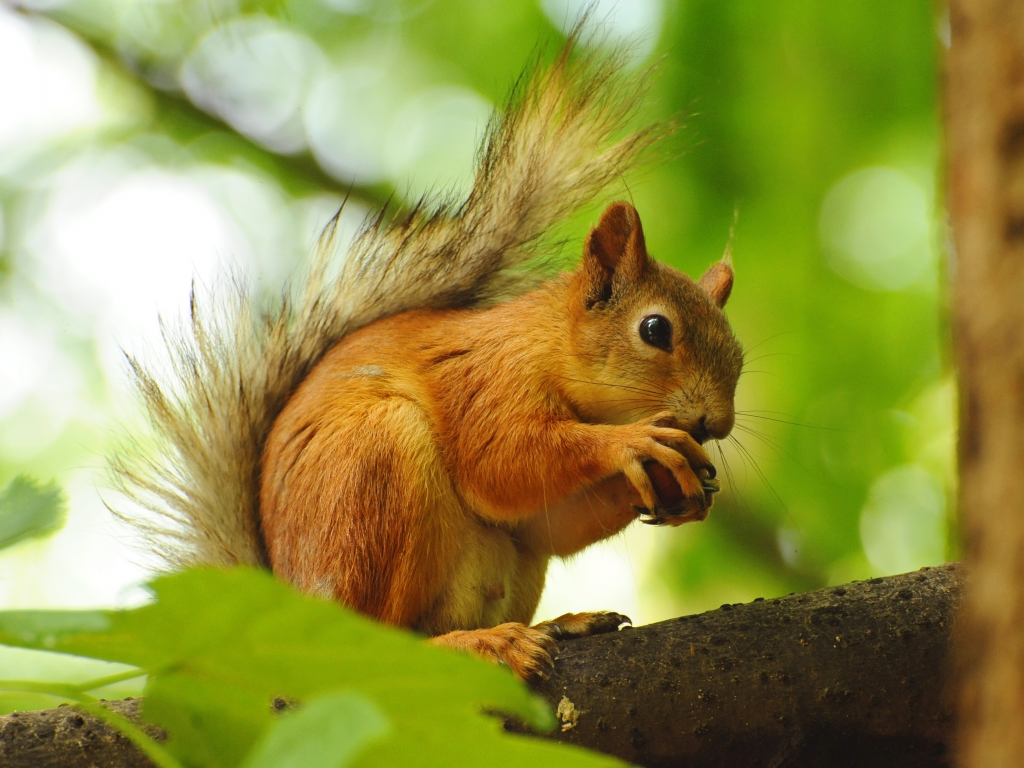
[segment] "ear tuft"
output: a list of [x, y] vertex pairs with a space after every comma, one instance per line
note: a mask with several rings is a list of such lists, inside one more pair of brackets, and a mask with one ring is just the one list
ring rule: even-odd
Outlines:
[[631, 245], [645, 251], [643, 234], [639, 216], [631, 204], [620, 201], [609, 205], [603, 213], [597, 226], [592, 229], [587, 239], [587, 250], [607, 269], [613, 272], [618, 269]]
[[723, 308], [731, 293], [734, 277], [732, 249], [739, 212], [738, 205], [734, 210], [734, 216], [724, 254], [721, 260], [710, 267], [700, 279], [699, 284], [708, 294], [719, 308]]
[[705, 290], [718, 307], [724, 307], [731, 293], [734, 279], [734, 273], [732, 265], [731, 252], [727, 251], [722, 260], [712, 265], [702, 276], [699, 281], [699, 286]]
[[618, 287], [640, 279], [648, 267], [649, 261], [642, 227], [638, 213], [631, 204], [621, 201], [610, 204], [602, 215], [597, 225], [590, 231], [585, 242], [583, 260], [579, 272], [579, 278], [585, 286], [587, 308], [611, 299]]

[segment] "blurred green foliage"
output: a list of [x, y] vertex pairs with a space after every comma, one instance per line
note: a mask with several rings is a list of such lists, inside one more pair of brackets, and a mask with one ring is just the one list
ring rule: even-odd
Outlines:
[[[926, 420], [921, 403], [949, 377], [943, 297], [935, 263], [919, 282], [901, 291], [867, 290], [839, 277], [824, 258], [819, 223], [822, 201], [839, 178], [866, 166], [888, 166], [920, 177], [931, 204], [939, 149], [936, 70], [939, 41], [932, 2], [832, 4], [805, 2], [736, 4], [682, 3], [665, 37], [674, 42], [660, 85], [662, 98], [679, 107], [692, 103], [694, 148], [636, 196], [652, 226], [651, 247], [693, 274], [717, 255], [735, 205], [740, 212], [734, 252], [738, 279], [728, 313], [747, 350], [736, 437], [756, 459], [758, 470], [743, 450], [728, 459], [736, 493], [717, 509], [703, 530], [682, 537], [666, 564], [682, 588], [720, 594], [722, 601], [752, 597], [752, 585], [772, 593], [877, 575], [888, 563], [867, 563], [862, 551], [861, 514], [870, 486], [889, 469], [913, 462], [927, 462], [952, 505], [953, 396], [947, 383], [942, 425], [929, 424], [927, 437], [912, 434]], [[957, 551], [953, 540], [948, 545], [894, 566], [905, 570]], [[944, 454], [925, 459], [923, 441], [946, 440]], [[950, 528], [942, 516], [933, 525]]]
[[45, 537], [59, 530], [64, 523], [67, 515], [66, 503], [60, 490], [55, 483], [43, 486], [22, 475], [14, 478], [0, 494], [0, 550], [26, 539]]
[[[656, 570], [681, 607], [690, 610], [922, 566], [957, 556], [953, 455], [955, 391], [949, 366], [942, 257], [944, 227], [936, 181], [939, 159], [936, 70], [944, 24], [931, 1], [834, 3], [788, 0], [767, 4], [684, 0], [662, 3], [654, 58], [660, 71], [647, 118], [682, 115], [682, 128], [653, 166], [625, 180], [613, 194], [635, 199], [653, 255], [696, 275], [721, 255], [738, 211], [733, 250], [738, 280], [727, 312], [748, 354], [738, 398], [738, 426], [719, 458], [726, 488], [707, 523], [665, 532]], [[375, 66], [379, 78], [357, 96], [356, 110], [400, 128], [407, 112], [376, 98], [410, 96], [435, 86], [456, 86], [498, 105], [517, 74], [533, 54], [550, 55], [564, 38], [537, 1], [286, 0], [280, 2], [67, 0], [48, 4], [44, 13], [87, 41], [100, 57], [98, 92], [111, 118], [91, 132], [65, 139], [0, 178], [0, 201], [12, 212], [79, 146], [129, 148], [164, 168], [188, 168], [204, 162], [242, 171], [289, 202], [324, 191], [379, 205], [419, 169], [443, 167], [445, 159], [347, 177], [332, 164], [335, 150], [303, 144], [302, 130], [251, 122], [237, 105], [284, 96], [274, 90], [234, 90], [222, 71], [220, 107], [200, 108], [182, 79], [201, 42], [243, 20], [287, 32], [295, 51], [316, 50], [301, 67]], [[10, 455], [0, 461], [0, 477], [52, 461], [55, 447], [22, 464]], [[1, 258], [0, 282], [16, 272], [16, 243]], [[378, 123], [350, 135], [372, 147]], [[571, 223], [571, 243], [579, 243], [589, 220]], [[285, 275], [299, 253], [280, 253]], [[66, 465], [79, 455], [64, 447]]]
[[[429, 646], [409, 634], [356, 615], [333, 603], [304, 596], [262, 571], [239, 569], [224, 571], [189, 571], [158, 579], [152, 585], [154, 603], [128, 611], [0, 611], [0, 643], [132, 665], [125, 672], [73, 685], [0, 679], [0, 690], [52, 693], [108, 720], [136, 741], [161, 768], [192, 766], [199, 768], [253, 768], [483, 764], [497, 766], [616, 766], [621, 762], [567, 745], [505, 733], [498, 720], [482, 711], [504, 712], [544, 732], [555, 726], [549, 707], [506, 670], [463, 653]], [[99, 706], [94, 692], [116, 680], [147, 675], [143, 717], [170, 735], [163, 746]], [[279, 697], [293, 705], [276, 717], [270, 703]]]

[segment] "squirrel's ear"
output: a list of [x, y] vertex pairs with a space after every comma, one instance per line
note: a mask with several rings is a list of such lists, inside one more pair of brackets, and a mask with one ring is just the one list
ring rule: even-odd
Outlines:
[[734, 277], [731, 255], [728, 251], [722, 260], [712, 265], [702, 276], [699, 281], [699, 285], [706, 291], [718, 307], [723, 308], [731, 293]]
[[610, 298], [615, 284], [634, 281], [640, 278], [646, 270], [649, 262], [643, 231], [638, 213], [631, 204], [619, 201], [609, 205], [602, 215], [597, 226], [592, 229], [586, 239], [582, 268], [588, 284], [588, 305]]

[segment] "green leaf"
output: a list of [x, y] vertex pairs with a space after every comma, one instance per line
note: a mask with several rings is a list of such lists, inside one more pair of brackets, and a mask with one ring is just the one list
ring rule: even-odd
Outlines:
[[304, 704], [298, 711], [285, 713], [260, 740], [243, 764], [243, 768], [339, 768], [349, 763], [351, 758], [369, 742], [387, 735], [392, 729], [386, 717], [370, 699], [354, 691], [339, 691], [314, 698]]
[[171, 735], [166, 747], [185, 764], [206, 766], [210, 768], [234, 768], [272, 722], [271, 699], [257, 690], [224, 683], [218, 679], [182, 671], [156, 677], [148, 686], [143, 704], [143, 716], [149, 721], [158, 723]]
[[[70, 637], [75, 637], [85, 633], [101, 633], [111, 628], [110, 612], [90, 610], [80, 611], [35, 610], [16, 610], [14, 611], [0, 611], [0, 644], [44, 650], [62, 650], [64, 642]], [[104, 654], [79, 654], [101, 659], [110, 659]]]
[[0, 692], [0, 715], [6, 714], [16, 711], [32, 711], [52, 708], [62, 703], [63, 698], [45, 694], [26, 692]]
[[54, 482], [46, 486], [41, 486], [23, 475], [15, 478], [0, 495], [0, 550], [23, 540], [48, 536], [61, 528], [66, 520], [66, 503], [60, 490]]
[[153, 581], [154, 603], [130, 611], [69, 612], [62, 623], [53, 612], [0, 612], [0, 640], [118, 662], [140, 667], [149, 674], [143, 716], [171, 734], [165, 748], [185, 765], [233, 768], [246, 760], [274, 722], [269, 704], [278, 695], [307, 704], [344, 689], [370, 700], [394, 730], [391, 737], [368, 742], [353, 758], [359, 766], [486, 764], [510, 766], [557, 764], [561, 767], [622, 764], [566, 745], [504, 733], [497, 719], [483, 714], [484, 710], [509, 713], [539, 729], [552, 728], [554, 719], [547, 705], [506, 670], [466, 654], [431, 646], [410, 632], [384, 626], [332, 603], [302, 595], [261, 570], [190, 570]]

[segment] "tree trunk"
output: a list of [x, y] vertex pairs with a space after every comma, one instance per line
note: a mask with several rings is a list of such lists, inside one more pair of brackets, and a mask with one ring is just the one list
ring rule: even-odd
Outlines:
[[946, 118], [949, 164], [949, 202], [955, 247], [955, 334], [960, 373], [960, 509], [966, 527], [972, 583], [966, 598], [961, 643], [964, 672], [961, 707], [960, 764], [966, 768], [1007, 768], [1024, 765], [1024, 0], [950, 0], [951, 43], [946, 66]]
[[[533, 686], [558, 709], [563, 726], [552, 737], [619, 756], [643, 766], [795, 768], [858, 766], [916, 768], [947, 766], [946, 745], [950, 731], [951, 707], [944, 696], [952, 621], [959, 599], [961, 579], [957, 566], [950, 565], [909, 574], [742, 605], [605, 635], [562, 643], [553, 674]], [[148, 765], [99, 723], [83, 716], [84, 724], [66, 724], [77, 712], [64, 708], [0, 718], [0, 764], [12, 768], [132, 767]]]

